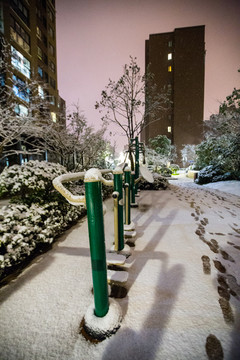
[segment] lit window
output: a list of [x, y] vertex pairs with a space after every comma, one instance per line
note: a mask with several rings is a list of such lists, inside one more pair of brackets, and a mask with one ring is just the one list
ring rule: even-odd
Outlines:
[[30, 78], [30, 62], [19, 52], [12, 46], [11, 47], [11, 53], [12, 51], [11, 61], [12, 65], [19, 71], [28, 78]]
[[56, 104], [56, 100], [55, 96], [51, 95], [50, 94], [49, 99], [50, 104], [55, 106]]
[[28, 108], [25, 106], [21, 104], [17, 104], [14, 109], [15, 113], [21, 116], [28, 116]]
[[41, 29], [37, 26], [36, 28], [36, 32], [37, 36], [41, 41], [42, 39], [42, 33]]
[[41, 48], [37, 47], [37, 51], [38, 57], [41, 61], [43, 58], [43, 52]]
[[38, 85], [38, 93], [39, 95], [43, 100], [44, 96], [44, 91], [42, 86], [40, 85]]
[[168, 72], [172, 72], [172, 66], [168, 66]]
[[16, 96], [27, 102], [31, 101], [30, 100], [30, 91], [25, 82], [19, 78], [17, 76], [13, 75], [13, 91]]
[[18, 43], [25, 51], [30, 52], [30, 37], [28, 33], [24, 30], [12, 16], [10, 16], [10, 33], [11, 39], [12, 39]]
[[39, 65], [38, 68], [38, 74], [39, 74], [42, 79], [43, 77], [43, 70]]
[[172, 53], [168, 53], [168, 60], [172, 60]]
[[51, 115], [52, 121], [56, 123], [56, 119], [57, 121], [56, 117], [56, 113], [55, 112], [51, 112]]
[[168, 44], [169, 47], [172, 47], [172, 41], [169, 41]]
[[168, 133], [171, 133], [171, 126], [168, 126]]
[[0, 73], [0, 84], [1, 88], [3, 86], [5, 86], [5, 75]]

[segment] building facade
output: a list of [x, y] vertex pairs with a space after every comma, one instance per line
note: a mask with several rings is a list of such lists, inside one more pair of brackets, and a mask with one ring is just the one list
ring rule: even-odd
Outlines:
[[19, 116], [28, 114], [29, 104], [31, 100], [26, 84], [33, 82], [37, 84], [35, 89], [40, 97], [48, 104], [49, 114], [53, 122], [57, 123], [59, 122], [64, 123], [66, 119], [65, 112], [65, 102], [59, 95], [58, 89], [57, 74], [56, 35], [55, 0], [0, 0], [0, 36], [4, 38], [9, 45], [10, 58], [9, 63], [11, 71], [1, 75], [1, 86], [5, 85], [12, 88], [16, 102], [15, 111]]
[[203, 125], [204, 97], [205, 46], [205, 26], [194, 26], [196, 27], [177, 28], [173, 32], [150, 35], [148, 40], [146, 40], [145, 56], [146, 70], [149, 65], [150, 72], [154, 73], [154, 79], [159, 91], [163, 91], [168, 92], [171, 105], [168, 110], [160, 112], [156, 121], [151, 123], [151, 119], [147, 119], [147, 123], [141, 134], [141, 139], [147, 143], [149, 139], [159, 135], [166, 135], [177, 148], [178, 154], [184, 144], [197, 144], [201, 142]]

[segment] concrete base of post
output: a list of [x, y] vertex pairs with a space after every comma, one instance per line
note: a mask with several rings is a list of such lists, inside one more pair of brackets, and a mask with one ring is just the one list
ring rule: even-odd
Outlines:
[[130, 224], [124, 224], [124, 231], [131, 231], [135, 230], [135, 225], [132, 221]]
[[130, 204], [131, 208], [137, 208], [139, 206], [138, 203], [132, 203]]
[[123, 249], [119, 251], [116, 252], [114, 246], [112, 247], [111, 248], [109, 252], [112, 253], [116, 253], [125, 257], [125, 259], [131, 255], [132, 253], [132, 252], [129, 246], [125, 244]]
[[84, 317], [84, 323], [83, 327], [87, 334], [90, 334], [91, 338], [99, 340], [103, 340], [109, 337], [115, 333], [119, 329], [122, 319], [122, 311], [120, 305], [116, 301], [109, 297], [109, 310], [107, 314], [103, 317], [97, 317], [94, 312], [94, 302], [89, 306], [86, 313]]
[[124, 231], [124, 238], [127, 239], [133, 238], [136, 237], [136, 231]]

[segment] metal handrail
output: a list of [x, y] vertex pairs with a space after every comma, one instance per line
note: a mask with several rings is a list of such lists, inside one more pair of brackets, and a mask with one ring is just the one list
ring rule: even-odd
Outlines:
[[[77, 206], [82, 206], [86, 207], [86, 202], [85, 195], [75, 195], [70, 192], [63, 184], [64, 183], [72, 181], [76, 181], [85, 178], [84, 182], [85, 181], [89, 181], [85, 175], [89, 172], [83, 172], [71, 173], [63, 174], [55, 178], [52, 183], [53, 183], [54, 188], [71, 204]], [[108, 180], [102, 177], [103, 174], [112, 173], [112, 170], [108, 169], [98, 170], [100, 169], [92, 169], [90, 170], [94, 170], [94, 179], [91, 178], [91, 181], [99, 181], [99, 180], [103, 183], [108, 186], [113, 186], [113, 180]]]

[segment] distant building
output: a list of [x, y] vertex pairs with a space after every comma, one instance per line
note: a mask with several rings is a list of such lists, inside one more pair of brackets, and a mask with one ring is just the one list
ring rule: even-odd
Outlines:
[[[1, 74], [1, 86], [5, 85], [12, 86], [16, 98], [17, 104], [14, 111], [19, 115], [23, 115], [27, 113], [30, 99], [28, 95], [21, 90], [24, 84], [34, 79], [40, 82], [36, 90], [41, 97], [49, 102], [49, 112], [53, 122], [57, 122], [65, 123], [66, 117], [65, 101], [61, 99], [58, 92], [57, 71], [56, 42], [55, 0], [0, 0], [0, 34], [10, 45], [11, 57], [10, 61], [13, 74], [7, 72], [4, 76]], [[40, 86], [44, 83], [44, 87]], [[59, 115], [61, 109], [62, 113]]]
[[162, 89], [169, 92], [172, 103], [171, 109], [165, 112], [159, 113], [158, 120], [152, 123], [148, 118], [147, 125], [142, 132], [141, 136], [141, 140], [147, 143], [149, 139], [161, 134], [167, 136], [177, 148], [179, 153], [183, 144], [197, 144], [201, 142], [203, 123], [204, 97], [205, 46], [204, 38], [205, 30], [205, 26], [194, 26], [196, 27], [176, 28], [174, 32], [155, 34], [150, 35], [146, 43], [145, 55], [146, 57], [146, 69], [150, 65], [150, 71], [155, 75], [154, 79], [160, 91]]

